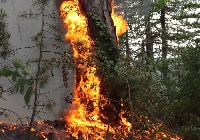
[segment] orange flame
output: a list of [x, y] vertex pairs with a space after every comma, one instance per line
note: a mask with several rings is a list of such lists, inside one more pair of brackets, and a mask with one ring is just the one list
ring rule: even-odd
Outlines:
[[[65, 36], [66, 40], [69, 41], [73, 48], [74, 53], [74, 57], [83, 61], [83, 64], [78, 64], [77, 68], [84, 70], [81, 76], [80, 82], [74, 90], [74, 97], [75, 101], [73, 103], [75, 108], [69, 111], [69, 115], [65, 116], [65, 120], [69, 123], [71, 131], [73, 131], [73, 136], [78, 138], [78, 133], [82, 131], [84, 139], [88, 139], [88, 135], [92, 135], [93, 139], [104, 139], [103, 137], [108, 130], [107, 126], [102, 123], [99, 118], [99, 110], [98, 106], [100, 99], [100, 94], [99, 96], [100, 87], [99, 89], [100, 82], [97, 76], [95, 76], [96, 69], [95, 66], [91, 67], [92, 66], [88, 67], [86, 62], [89, 55], [93, 53], [90, 51], [93, 44], [93, 40], [88, 35], [88, 26], [86, 17], [82, 13], [78, 5], [78, 0], [68, 1], [63, 2], [60, 8], [61, 13], [61, 17], [68, 30], [67, 34]], [[125, 27], [127, 27], [125, 21], [119, 21], [123, 18], [112, 12], [113, 19], [116, 19], [115, 26], [119, 24], [125, 24]], [[121, 29], [118, 25], [116, 29], [117, 31], [117, 36], [125, 32], [127, 28]], [[91, 112], [88, 112], [87, 106], [85, 104], [81, 104], [81, 102], [86, 102], [92, 106]], [[127, 126], [128, 129], [132, 126], [124, 118], [123, 121]], [[111, 133], [113, 133], [116, 131], [112, 128], [108, 128]], [[80, 97], [84, 95], [84, 99]], [[87, 50], [87, 51], [82, 51], [82, 49]]]
[[128, 26], [126, 21], [124, 20], [122, 16], [120, 16], [114, 12], [114, 6], [113, 5], [115, 4], [111, 3], [112, 7], [112, 12], [111, 16], [113, 20], [114, 24], [114, 25], [116, 28], [116, 33], [117, 37], [121, 36], [124, 32], [128, 30]]
[[[127, 136], [127, 133], [131, 133], [130, 131], [131, 125], [126, 119], [121, 116], [121, 122], [123, 127], [117, 128], [113, 128], [101, 122], [99, 118], [101, 114], [99, 112], [99, 108], [98, 108], [100, 100], [102, 100], [99, 94], [100, 90], [100, 82], [99, 78], [95, 74], [96, 70], [95, 65], [91, 66], [88, 66], [88, 58], [92, 53], [90, 50], [92, 49], [93, 41], [88, 34], [88, 29], [87, 20], [80, 9], [79, 6], [78, 0], [71, 1], [64, 1], [60, 7], [61, 14], [61, 18], [68, 31], [65, 36], [66, 40], [70, 43], [73, 49], [75, 58], [82, 62], [77, 64], [77, 68], [81, 69], [80, 76], [80, 81], [77, 82], [77, 86], [74, 90], [74, 96], [73, 109], [69, 110], [67, 116], [65, 113], [65, 119], [69, 124], [67, 131], [73, 132], [72, 136], [74, 136], [78, 140], [80, 132], [84, 139], [98, 140], [102, 140], [106, 139], [106, 134], [111, 133], [114, 137], [111, 139], [116, 139], [117, 135], [122, 135]], [[128, 28], [126, 21], [120, 16], [114, 13], [114, 9], [112, 4], [112, 12], [111, 16], [116, 27], [116, 34], [117, 38], [125, 32]], [[162, 137], [166, 137], [166, 135], [161, 133]], [[178, 140], [180, 138], [171, 138], [171, 140], [176, 139]], [[150, 129], [147, 133], [151, 133]]]
[[0, 129], [4, 134], [5, 130], [1, 129]]

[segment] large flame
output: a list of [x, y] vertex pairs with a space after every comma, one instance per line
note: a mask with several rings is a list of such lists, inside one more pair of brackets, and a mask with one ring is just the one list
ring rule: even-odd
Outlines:
[[[74, 90], [74, 97], [75, 101], [72, 104], [76, 107], [68, 112], [70, 113], [65, 117], [65, 121], [69, 122], [70, 128], [74, 133], [73, 134], [74, 137], [78, 138], [78, 134], [80, 131], [85, 139], [89, 139], [88, 136], [93, 139], [104, 139], [103, 136], [108, 132], [115, 133], [114, 129], [110, 127], [108, 131], [108, 126], [102, 123], [99, 118], [99, 110], [98, 106], [100, 99], [99, 93], [100, 89], [99, 87], [100, 83], [99, 78], [95, 74], [96, 69], [94, 64], [92, 67], [87, 65], [87, 61], [88, 57], [91, 53], [90, 51], [93, 43], [92, 39], [88, 35], [88, 26], [86, 17], [82, 13], [78, 5], [78, 0], [68, 1], [63, 2], [60, 8], [61, 13], [61, 17], [68, 30], [67, 34], [65, 36], [67, 41], [69, 41], [73, 48], [74, 53], [74, 57], [82, 61], [84, 63], [77, 65], [78, 69], [82, 69], [84, 72], [81, 73], [81, 78], [77, 86]], [[127, 26], [123, 18], [112, 12], [112, 16], [114, 20], [114, 25], [116, 26], [116, 30], [117, 36], [122, 34], [127, 30]], [[129, 128], [131, 127], [130, 123], [129, 123], [122, 117], [122, 122]], [[126, 28], [121, 29], [118, 25], [120, 24]], [[88, 110], [92, 110], [89, 113]], [[91, 109], [87, 107], [92, 107]]]
[[[92, 54], [91, 50], [92, 50], [93, 41], [90, 37], [88, 31], [87, 19], [83, 14], [79, 6], [78, 0], [71, 1], [64, 1], [60, 7], [61, 14], [61, 18], [68, 31], [65, 36], [66, 40], [70, 42], [74, 52], [74, 56], [78, 61], [77, 65], [77, 69], [80, 69], [80, 77], [74, 90], [74, 94], [73, 109], [70, 110], [66, 116], [65, 114], [65, 119], [68, 123], [68, 131], [72, 132], [72, 135], [78, 139], [80, 135], [85, 139], [96, 140], [100, 140], [107, 139], [108, 134], [112, 134], [112, 139], [116, 139], [117, 135], [124, 135], [126, 137], [128, 132], [130, 134], [131, 125], [126, 119], [121, 116], [121, 124], [120, 128], [114, 128], [101, 122], [99, 118], [100, 114], [99, 113], [99, 103], [102, 98], [99, 94], [100, 90], [100, 82], [99, 78], [95, 74], [96, 70], [95, 65], [91, 66], [88, 65], [88, 57]], [[113, 7], [111, 16], [116, 27], [116, 34], [117, 38], [127, 30], [127, 24], [125, 20], [120, 16], [115, 13]], [[77, 78], [75, 74], [75, 79]]]

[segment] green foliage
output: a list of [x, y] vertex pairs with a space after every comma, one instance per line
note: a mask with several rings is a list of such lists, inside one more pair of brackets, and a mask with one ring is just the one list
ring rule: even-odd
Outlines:
[[196, 3], [190, 2], [186, 4], [181, 8], [184, 9], [189, 9], [200, 8], [200, 4], [198, 3]]
[[194, 48], [193, 46], [189, 46], [184, 49], [183, 50], [181, 54], [182, 75], [182, 78], [180, 82], [179, 89], [180, 87], [180, 92], [177, 92], [175, 96], [174, 96], [171, 104], [169, 107], [169, 111], [171, 115], [171, 126], [177, 128], [178, 128], [179, 132], [183, 134], [185, 140], [186, 139], [193, 140], [200, 139], [199, 131], [200, 127], [199, 116], [200, 118], [200, 112], [199, 105], [200, 107], [199, 98], [199, 88], [200, 78], [199, 74], [200, 68], [200, 52], [199, 50], [200, 48], [198, 44]]
[[16, 59], [12, 61], [12, 62], [15, 68], [16, 66], [17, 70], [19, 68], [24, 69], [25, 67], [21, 60]]
[[29, 60], [25, 65], [21, 60], [15, 59], [12, 62], [13, 67], [5, 67], [0, 70], [0, 76], [3, 76], [9, 78], [11, 77], [12, 81], [14, 85], [15, 92], [21, 92], [19, 93], [24, 94], [24, 92], [26, 92], [25, 97], [24, 95], [25, 103], [28, 104], [29, 102], [34, 89], [29, 87], [33, 87], [34, 83], [33, 81], [33, 77], [31, 71], [30, 64]]
[[151, 69], [154, 68], [150, 66], [146, 66], [146, 67], [138, 69], [137, 67], [133, 68], [132, 72], [134, 73], [128, 75], [134, 75], [134, 77], [130, 77], [129, 80], [129, 82], [131, 86], [133, 105], [138, 105], [139, 112], [144, 115], [146, 116], [150, 115], [152, 117], [151, 115], [155, 115], [156, 117], [160, 119], [165, 116], [160, 115], [163, 114], [166, 110], [166, 109], [168, 102], [167, 92], [167, 88], [162, 81], [161, 77]]
[[90, 14], [90, 17], [95, 21], [97, 28], [99, 28], [100, 31], [99, 32], [96, 40], [95, 41], [95, 45], [93, 50], [94, 52], [94, 57], [96, 65], [97, 63], [98, 70], [97, 75], [104, 75], [108, 81], [113, 81], [116, 77], [117, 76], [114, 70], [114, 68], [118, 61], [119, 55], [119, 51], [117, 46], [113, 43], [111, 35], [107, 32], [107, 29], [105, 25], [96, 15]]
[[1, 75], [7, 77], [11, 76], [14, 72], [14, 71], [7, 67], [3, 68], [0, 72], [0, 77]]
[[156, 0], [156, 1], [152, 9], [151, 8], [151, 12], [158, 12], [162, 9], [163, 9], [167, 2], [170, 2], [170, 0]]
[[28, 88], [24, 97], [25, 103], [28, 105], [30, 101], [31, 95], [33, 94], [34, 90], [34, 86], [33, 85]]
[[[182, 1], [156, 0], [151, 11], [151, 15], [149, 18], [149, 22], [151, 27], [152, 37], [154, 55], [155, 59], [148, 58], [145, 54], [148, 40], [146, 38], [144, 28], [146, 27], [145, 18], [139, 16], [139, 14], [143, 9], [137, 5], [140, 1], [134, 1], [136, 4], [130, 2], [123, 5], [127, 4], [121, 12], [126, 14], [129, 25], [128, 37], [124, 37], [121, 42], [125, 43], [121, 45], [121, 54], [126, 54], [127, 44], [135, 49], [129, 57], [134, 60], [130, 62], [125, 56], [120, 57], [114, 67], [114, 71], [117, 72], [115, 81], [111, 80], [112, 84], [120, 85], [124, 85], [122, 95], [124, 108], [129, 108], [129, 103], [131, 102], [135, 113], [148, 116], [153, 121], [158, 122], [158, 120], [162, 121], [164, 125], [172, 130], [179, 132], [183, 137], [183, 139], [190, 140], [196, 140], [200, 139], [199, 132], [199, 120], [200, 114], [199, 105], [199, 88], [200, 78], [199, 74], [200, 70], [200, 57], [199, 36], [199, 12], [197, 8], [200, 7], [198, 1], [190, 1], [184, 0]], [[162, 41], [160, 41], [162, 36], [161, 31], [161, 24], [158, 18], [160, 15], [160, 11], [164, 8], [165, 13], [166, 39], [168, 45], [167, 48], [167, 57], [162, 59]], [[168, 66], [167, 80], [163, 81], [161, 77], [161, 71], [164, 66]], [[131, 97], [131, 101], [128, 101], [128, 87], [125, 81], [127, 79], [130, 87]], [[133, 126], [137, 126], [137, 117], [135, 117]], [[107, 66], [112, 65], [113, 61], [107, 61]], [[103, 50], [100, 54], [104, 56], [105, 52]], [[196, 46], [194, 47], [189, 47], [183, 48], [189, 45]], [[96, 23], [100, 28], [102, 27], [100, 23]], [[142, 130], [146, 128], [139, 125]], [[119, 4], [119, 8], [123, 7]], [[112, 77], [112, 73], [108, 76]], [[144, 120], [144, 124], [147, 125], [147, 124]], [[109, 58], [103, 57], [107, 60]], [[101, 35], [104, 35], [103, 31]]]

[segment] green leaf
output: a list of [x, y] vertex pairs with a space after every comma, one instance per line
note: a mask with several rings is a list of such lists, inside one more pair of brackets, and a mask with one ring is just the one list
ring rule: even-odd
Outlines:
[[25, 67], [21, 60], [16, 59], [12, 61], [13, 65], [17, 68], [19, 68], [24, 69]]
[[32, 79], [27, 79], [26, 82], [26, 84], [30, 86], [30, 85], [34, 84], [33, 83]]
[[165, 4], [168, 2], [170, 2], [170, 0], [157, 0], [155, 3], [154, 7], [152, 8], [152, 12], [157, 12], [160, 11], [163, 7], [164, 9]]
[[12, 81], [15, 82], [16, 80], [16, 76], [15, 71], [12, 75]]
[[0, 75], [7, 77], [11, 76], [12, 75], [14, 71], [7, 67], [5, 68], [0, 71]]
[[23, 94], [25, 85], [25, 83], [22, 83], [20, 86], [20, 93]]
[[23, 92], [21, 92], [22, 91], [22, 87], [21, 89], [22, 85], [25, 85], [26, 79], [18, 79], [16, 82], [15, 86], [16, 92], [18, 92], [20, 87], [20, 92], [21, 93], [23, 94]]
[[25, 102], [28, 106], [28, 104], [30, 101], [31, 96], [33, 93], [33, 89], [34, 91], [33, 85], [28, 88], [24, 97]]
[[12, 78], [13, 82], [15, 82], [18, 76], [19, 77], [21, 78], [22, 76], [18, 73], [20, 72], [16, 71], [12, 74]]
[[15, 73], [17, 77], [23, 78], [22, 77], [22, 76], [17, 70]]
[[27, 68], [31, 67], [30, 60], [28, 60], [27, 64], [26, 62], [26, 67], [29, 67]]
[[22, 70], [22, 73], [25, 75], [30, 75], [30, 70], [29, 72], [26, 68]]

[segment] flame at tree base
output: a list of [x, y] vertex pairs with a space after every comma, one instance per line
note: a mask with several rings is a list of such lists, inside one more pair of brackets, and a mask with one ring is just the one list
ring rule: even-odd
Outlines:
[[[120, 134], [127, 135], [126, 133], [130, 131], [131, 125], [126, 119], [121, 116], [121, 120], [122, 124], [117, 128], [113, 128], [108, 125], [101, 122], [100, 117], [106, 117], [100, 114], [99, 107], [100, 101], [103, 97], [99, 95], [100, 89], [100, 82], [99, 78], [95, 75], [96, 71], [96, 67], [94, 63], [93, 67], [88, 65], [88, 59], [92, 54], [91, 49], [92, 51], [93, 41], [88, 34], [88, 29], [87, 20], [80, 10], [78, 0], [72, 1], [66, 1], [62, 4], [60, 9], [61, 13], [61, 17], [65, 26], [67, 27], [68, 31], [66, 35], [66, 40], [70, 42], [74, 52], [74, 56], [78, 62], [77, 63], [77, 72], [75, 78], [80, 80], [75, 82], [78, 84], [74, 90], [74, 99], [73, 106], [74, 108], [69, 111], [67, 115], [65, 115], [65, 119], [70, 125], [69, 129], [73, 132], [74, 137], [78, 138], [80, 131], [85, 139], [104, 139], [108, 132], [114, 134]], [[121, 34], [126, 31], [127, 27], [126, 22], [119, 16], [113, 13], [112, 15], [116, 20], [119, 25], [119, 21], [126, 26], [125, 30], [118, 28], [116, 29], [118, 34]]]
[[[74, 95], [73, 108], [67, 112], [64, 117], [69, 126], [68, 125], [67, 131], [71, 132], [73, 137], [77, 139], [81, 138], [91, 140], [117, 139], [127, 139], [133, 137], [134, 134], [131, 131], [131, 124], [123, 116], [123, 112], [121, 112], [120, 117], [121, 120], [119, 126], [111, 126], [102, 122], [100, 117], [106, 117], [101, 113], [99, 108], [102, 100], [106, 100], [100, 94], [100, 85], [101, 81], [96, 75], [96, 65], [94, 64], [91, 66], [88, 61], [93, 54], [92, 49], [94, 42], [89, 35], [88, 28], [87, 19], [82, 12], [79, 6], [79, 0], [74, 0], [72, 1], [64, 1], [60, 7], [61, 14], [61, 18], [68, 31], [65, 36], [66, 40], [70, 43], [73, 49], [74, 53], [74, 57], [76, 60], [75, 64], [77, 65], [77, 72], [75, 76], [76, 82], [76, 87], [74, 90]], [[123, 18], [114, 13], [114, 9], [111, 16], [116, 27], [116, 38], [127, 30], [127, 25]], [[161, 139], [167, 137], [165, 133], [157, 135], [162, 137]], [[151, 132], [148, 133], [153, 133], [153, 131]]]

